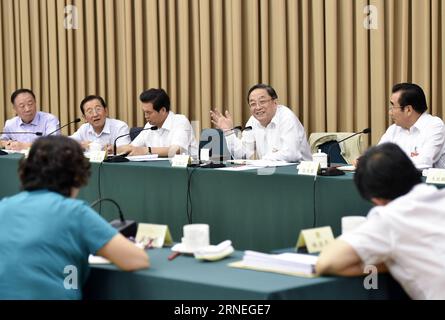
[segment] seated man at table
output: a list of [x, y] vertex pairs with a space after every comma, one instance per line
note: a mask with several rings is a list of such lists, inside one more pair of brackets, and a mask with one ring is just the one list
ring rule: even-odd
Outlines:
[[[34, 140], [35, 140], [42, 135], [44, 136], [58, 129], [59, 125], [59, 120], [52, 114], [40, 111], [37, 112], [35, 95], [30, 89], [18, 89], [11, 94], [11, 103], [13, 104], [13, 108], [17, 116], [6, 121], [3, 131], [4, 133], [0, 138], [0, 146], [11, 150], [20, 150], [29, 148]], [[60, 134], [60, 132], [58, 131], [53, 134]], [[39, 136], [35, 134], [39, 132]]]
[[[84, 124], [72, 135], [70, 137], [80, 142], [84, 149], [88, 149], [88, 146], [93, 142], [100, 144], [104, 149], [108, 146], [113, 146], [115, 139], [122, 135], [129, 134], [129, 128], [127, 124], [120, 120], [108, 118], [108, 108], [106, 102], [101, 96], [93, 95], [89, 95], [82, 100], [80, 107], [83, 117], [88, 122]], [[131, 142], [129, 135], [116, 140], [117, 146], [129, 144]]]
[[445, 299], [445, 213], [445, 189], [439, 190], [434, 186], [421, 183], [421, 175], [403, 150], [393, 143], [384, 143], [368, 150], [360, 159], [354, 178], [355, 183], [362, 197], [371, 201], [376, 205], [369, 213], [367, 221], [354, 230], [343, 235], [329, 245], [321, 253], [316, 268], [318, 274], [331, 274], [351, 276], [363, 275], [365, 266], [374, 265], [381, 271], [388, 269], [392, 275], [401, 285], [410, 297], [416, 299]]
[[421, 169], [433, 167], [441, 168], [445, 168], [445, 126], [443, 122], [439, 117], [433, 116], [427, 113], [427, 104], [424, 92], [420, 86], [412, 83], [400, 83], [393, 86], [390, 101], [389, 115], [394, 123], [390, 126], [382, 137], [379, 143], [392, 142], [400, 146], [412, 161], [417, 168]]
[[247, 100], [250, 110], [251, 116], [245, 125], [252, 130], [244, 130], [240, 140], [234, 133], [232, 117], [227, 110], [223, 116], [218, 110], [210, 111], [212, 122], [217, 128], [224, 131], [229, 149], [235, 159], [245, 158], [249, 159], [253, 157], [265, 160], [278, 160], [290, 162], [298, 162], [304, 160], [312, 160], [312, 157], [304, 128], [301, 123], [292, 111], [287, 106], [279, 105], [277, 101], [278, 97], [275, 91], [271, 86], [263, 84], [258, 84], [249, 89]]
[[186, 153], [190, 155], [197, 155], [197, 144], [192, 127], [188, 119], [183, 115], [173, 113], [170, 109], [170, 99], [166, 92], [162, 89], [155, 89], [153, 88], [140, 93], [140, 100], [142, 103], [142, 108], [147, 123], [144, 128], [134, 140], [131, 144], [119, 147], [118, 153], [129, 153], [129, 155], [138, 155], [157, 154], [161, 157], [172, 157], [176, 154], [182, 153]]

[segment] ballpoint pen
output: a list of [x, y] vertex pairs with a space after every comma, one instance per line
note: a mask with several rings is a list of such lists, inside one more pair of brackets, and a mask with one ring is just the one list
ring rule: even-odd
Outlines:
[[169, 257], [168, 255], [168, 260], [171, 261], [180, 255], [182, 254], [179, 252], [173, 252]]

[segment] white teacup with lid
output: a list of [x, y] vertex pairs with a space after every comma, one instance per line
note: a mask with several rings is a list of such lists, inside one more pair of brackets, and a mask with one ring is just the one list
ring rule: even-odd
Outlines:
[[320, 163], [320, 167], [323, 169], [327, 168], [328, 167], [327, 154], [322, 152], [321, 149], [318, 149], [318, 152], [313, 154], [312, 157], [313, 157], [313, 161], [316, 162]]

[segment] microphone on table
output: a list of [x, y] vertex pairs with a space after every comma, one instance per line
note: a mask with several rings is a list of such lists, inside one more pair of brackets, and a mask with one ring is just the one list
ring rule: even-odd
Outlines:
[[[103, 162], [126, 162], [130, 161], [125, 157], [130, 153], [128, 152], [121, 155], [117, 155], [117, 140], [123, 137], [128, 136], [131, 134], [129, 133], [118, 136], [114, 141], [113, 146], [113, 148], [114, 156], [110, 156]], [[151, 127], [142, 129], [137, 133], [139, 133], [146, 130], [158, 130], [158, 128], [157, 126], [153, 126]]]
[[0, 134], [33, 134], [38, 136], [42, 136], [42, 132], [8, 132], [4, 131], [6, 132], [0, 132]]
[[80, 118], [76, 118], [76, 119], [62, 126], [48, 134], [46, 135], [49, 136], [53, 134], [58, 131], [59, 131], [64, 128], [73, 123], [77, 123], [81, 121], [81, 119]]
[[123, 236], [128, 237], [135, 237], [137, 232], [137, 224], [135, 221], [129, 220], [125, 220], [124, 216], [120, 207], [116, 201], [110, 198], [100, 198], [89, 204], [92, 208], [103, 201], [107, 201], [112, 203], [117, 207], [119, 215], [119, 219], [114, 220], [110, 222], [111, 225], [120, 232]]
[[365, 128], [365, 129], [359, 132], [357, 132], [339, 141], [334, 141], [329, 147], [327, 151], [327, 160], [328, 168], [326, 169], [322, 169], [321, 175], [330, 176], [342, 175], [345, 173], [344, 172], [334, 167], [331, 167], [330, 154], [331, 150], [334, 145], [339, 145], [340, 143], [353, 137], [360, 134], [368, 134], [372, 131], [371, 130], [370, 128]]
[[[42, 132], [25, 132], [27, 131], [19, 132], [10, 132], [4, 131], [6, 132], [0, 132], [0, 134], [16, 135], [25, 134], [32, 134], [40, 137], [41, 135], [42, 137]], [[0, 155], [7, 155], [8, 153], [4, 151], [0, 150]]]

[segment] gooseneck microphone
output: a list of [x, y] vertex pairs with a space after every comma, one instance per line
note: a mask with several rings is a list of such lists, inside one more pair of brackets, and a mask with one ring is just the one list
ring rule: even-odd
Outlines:
[[120, 207], [116, 201], [110, 198], [99, 198], [91, 203], [90, 205], [92, 208], [98, 204], [104, 201], [107, 201], [112, 203], [117, 207], [119, 215], [119, 219], [114, 220], [109, 223], [116, 229], [123, 235], [126, 237], [135, 237], [137, 232], [137, 224], [135, 221], [129, 220], [125, 220], [124, 216]]
[[227, 131], [236, 131], [234, 130], [241, 131], [247, 131], [252, 130], [252, 126], [248, 126], [244, 128], [241, 126], [236, 126], [231, 129]]
[[38, 136], [42, 136], [42, 132], [0, 132], [0, 134], [14, 134], [12, 135], [21, 134], [33, 134]]
[[46, 135], [49, 136], [53, 134], [58, 131], [59, 131], [64, 128], [73, 123], [77, 123], [81, 121], [81, 119], [80, 118], [76, 118], [76, 119], [62, 126], [48, 134]]
[[330, 154], [331, 150], [334, 145], [339, 145], [340, 143], [353, 137], [360, 134], [368, 134], [372, 131], [371, 130], [370, 128], [365, 128], [365, 129], [359, 132], [353, 134], [339, 141], [334, 141], [329, 147], [327, 151], [328, 165], [329, 168], [331, 164], [330, 159]]
[[[118, 136], [114, 141], [113, 146], [113, 148], [114, 156], [111, 156], [106, 159], [105, 162], [126, 162], [130, 161], [125, 157], [129, 154], [128, 153], [121, 155], [117, 155], [117, 140], [123, 137], [128, 136], [131, 134], [129, 133]], [[158, 130], [158, 128], [157, 126], [153, 126], [149, 128], [140, 129], [139, 133], [146, 130]]]

